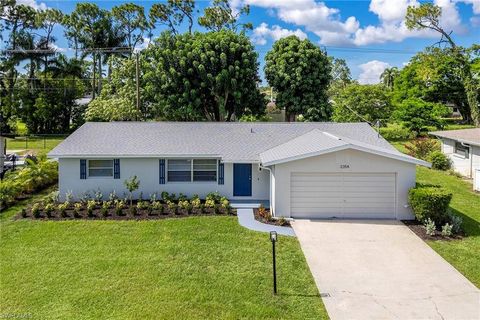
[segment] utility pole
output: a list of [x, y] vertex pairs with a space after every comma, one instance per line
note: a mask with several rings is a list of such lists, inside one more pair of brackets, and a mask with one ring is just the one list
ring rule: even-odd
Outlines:
[[[136, 105], [138, 113], [139, 115], [140, 113], [140, 78], [139, 73], [140, 75], [139, 58], [139, 52], [137, 52], [136, 55]], [[138, 121], [138, 118], [137, 119]]]
[[92, 100], [95, 99], [96, 85], [96, 61], [95, 56], [96, 58], [95, 52], [93, 52], [93, 77], [92, 94]]

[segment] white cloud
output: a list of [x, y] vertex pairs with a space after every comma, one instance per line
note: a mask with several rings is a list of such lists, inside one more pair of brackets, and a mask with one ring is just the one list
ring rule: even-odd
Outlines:
[[[407, 38], [439, 38], [438, 34], [430, 30], [409, 30], [405, 25], [404, 18], [409, 5], [419, 5], [420, 0], [371, 0], [369, 10], [377, 16], [379, 20], [378, 24], [361, 27], [359, 21], [353, 16], [343, 19], [340, 14], [340, 10], [328, 7], [325, 3], [315, 0], [234, 0], [237, 6], [241, 3], [265, 8], [273, 12], [282, 21], [303, 27], [307, 30], [317, 35], [320, 39], [320, 43], [326, 45], [355, 45], [359, 46], [393, 41], [400, 42]], [[463, 33], [467, 30], [462, 24], [460, 15], [456, 6], [458, 2], [472, 3], [474, 12], [480, 11], [480, 0], [434, 0], [435, 4], [439, 5], [442, 9], [441, 23], [445, 30], [452, 30], [457, 33]]]
[[292, 30], [286, 29], [281, 27], [277, 25], [272, 26], [270, 29], [266, 23], [262, 23], [253, 30], [252, 41], [256, 44], [261, 45], [265, 45], [270, 37], [275, 41], [288, 36], [294, 35], [301, 39], [307, 39], [307, 34], [300, 29]]
[[364, 84], [372, 84], [379, 83], [380, 79], [379, 79], [381, 74], [386, 68], [390, 68], [391, 66], [390, 64], [385, 62], [376, 60], [373, 60], [363, 64], [360, 64], [358, 67], [362, 70], [358, 77], [359, 83]]
[[328, 7], [322, 2], [317, 2], [314, 0], [292, 0], [288, 1], [268, 0], [244, 0], [245, 3], [253, 6], [257, 6], [273, 10], [280, 19], [285, 22], [305, 27], [305, 29], [316, 34], [320, 39], [320, 44], [351, 44], [353, 40], [349, 37], [359, 28], [359, 24], [355, 17], [350, 17], [343, 22], [340, 18], [340, 10]]
[[470, 22], [473, 27], [480, 27], [480, 16], [475, 16], [470, 18]]
[[29, 6], [35, 9], [36, 10], [45, 10], [47, 9], [47, 5], [44, 3], [43, 2], [39, 3], [35, 0], [16, 0], [17, 4], [20, 4]]

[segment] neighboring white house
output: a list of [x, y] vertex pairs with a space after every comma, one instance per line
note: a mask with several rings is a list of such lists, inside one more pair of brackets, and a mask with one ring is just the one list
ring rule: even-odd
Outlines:
[[142, 192], [144, 197], [164, 191], [204, 197], [210, 192], [217, 191], [234, 201], [269, 201], [271, 210], [275, 216], [299, 218], [376, 218], [409, 219], [413, 217], [407, 201], [408, 190], [415, 186], [415, 164], [430, 166], [427, 162], [400, 153], [366, 123], [267, 123], [112, 122], [108, 123], [86, 123], [49, 153], [49, 157], [59, 159], [59, 189], [62, 197], [70, 190], [77, 198], [86, 192], [92, 193], [99, 189], [105, 196], [114, 191], [120, 196], [126, 191], [123, 182], [134, 175], [140, 179], [140, 188], [135, 196]]
[[453, 168], [457, 172], [466, 177], [472, 178], [474, 183], [474, 189], [480, 192], [480, 128], [475, 128], [469, 129], [431, 132], [430, 134], [438, 137], [441, 141], [441, 151], [451, 159]]

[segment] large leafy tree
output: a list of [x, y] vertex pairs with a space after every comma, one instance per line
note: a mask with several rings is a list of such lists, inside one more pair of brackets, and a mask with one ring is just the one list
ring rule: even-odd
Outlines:
[[471, 114], [462, 75], [463, 66], [463, 62], [458, 60], [456, 55], [452, 53], [452, 48], [447, 48], [443, 49], [437, 48], [427, 48], [424, 52], [420, 52], [411, 59], [408, 65], [403, 68], [395, 79], [394, 85], [393, 96], [394, 103], [398, 105], [405, 99], [414, 98], [419, 98], [427, 102], [437, 103], [441, 103], [454, 106], [458, 108], [467, 122], [471, 121]]
[[461, 63], [461, 76], [467, 99], [471, 118], [476, 125], [480, 127], [480, 110], [478, 96], [480, 87], [477, 79], [473, 78], [469, 60], [464, 48], [457, 46], [452, 37], [450, 32], [446, 31], [440, 24], [441, 8], [438, 6], [431, 3], [422, 3], [419, 7], [409, 6], [406, 15], [406, 23], [407, 28], [420, 30], [427, 29], [432, 30], [440, 34], [441, 38], [439, 44], [445, 43], [449, 45], [452, 51], [452, 55]]
[[385, 122], [389, 120], [393, 111], [389, 92], [385, 90], [382, 85], [363, 85], [356, 83], [351, 83], [332, 97], [333, 101], [332, 102], [334, 109], [332, 119], [339, 122], [350, 122], [367, 121], [374, 124], [377, 120], [381, 120]]
[[285, 108], [287, 115], [290, 120], [294, 120], [296, 115], [302, 115], [307, 120], [316, 121], [329, 120], [332, 112], [332, 109], [328, 101], [327, 91], [331, 80], [331, 65], [327, 56], [323, 51], [308, 40], [301, 40], [295, 36], [290, 36], [279, 40], [274, 44], [272, 50], [268, 52], [266, 56], [265, 75], [268, 82], [277, 92], [277, 99], [276, 104], [281, 108]]
[[428, 131], [428, 127], [431, 126], [438, 128], [442, 128], [444, 124], [441, 118], [447, 115], [448, 111], [445, 105], [428, 102], [418, 98], [410, 98], [402, 101], [395, 111], [393, 116], [396, 120], [401, 122], [409, 129], [417, 134]]
[[246, 113], [257, 114], [263, 112], [265, 107], [265, 102], [257, 87], [259, 81], [258, 70], [257, 54], [249, 40], [245, 35], [224, 30], [219, 32], [200, 33], [177, 35], [163, 33], [153, 46], [149, 47], [144, 54], [147, 60], [143, 79], [145, 83], [145, 93], [144, 98], [150, 102], [154, 109], [154, 115], [158, 118], [172, 120], [192, 120], [229, 121], [240, 117]]

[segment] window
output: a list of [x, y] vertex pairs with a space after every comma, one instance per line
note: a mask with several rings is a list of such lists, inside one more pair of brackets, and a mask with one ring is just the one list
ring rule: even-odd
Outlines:
[[192, 181], [197, 182], [213, 182], [217, 181], [217, 159], [169, 159], [168, 162], [168, 169], [167, 182], [190, 182]]
[[113, 177], [113, 160], [88, 160], [88, 176], [91, 177]]
[[170, 182], [191, 181], [191, 161], [190, 159], [182, 160], [168, 160], [168, 181]]
[[217, 160], [213, 159], [193, 159], [193, 181], [217, 181]]
[[455, 142], [455, 151], [454, 149], [455, 154], [457, 154], [467, 159], [469, 158], [469, 148], [463, 145], [459, 142]]

